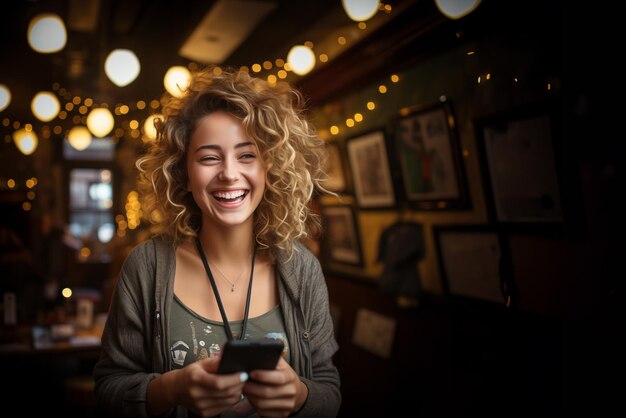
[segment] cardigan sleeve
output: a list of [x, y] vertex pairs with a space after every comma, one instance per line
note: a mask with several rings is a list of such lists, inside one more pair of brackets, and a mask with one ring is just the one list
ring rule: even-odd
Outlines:
[[94, 368], [95, 388], [99, 409], [104, 416], [127, 417], [147, 417], [146, 404], [148, 382], [158, 374], [151, 373], [151, 344], [149, 343], [152, 332], [150, 301], [148, 294], [149, 283], [153, 283], [154, 267], [150, 255], [150, 242], [138, 246], [128, 255], [116, 284], [103, 334], [101, 355]]
[[333, 356], [339, 348], [334, 335], [332, 318], [330, 314], [328, 292], [324, 276], [318, 260], [312, 255], [307, 261], [308, 274], [300, 279], [304, 281], [301, 296], [301, 304], [305, 319], [306, 328], [301, 336], [308, 344], [310, 357], [311, 379], [300, 378], [307, 386], [309, 391], [307, 400], [295, 417], [336, 417], [341, 403], [340, 382], [339, 373], [332, 360]]

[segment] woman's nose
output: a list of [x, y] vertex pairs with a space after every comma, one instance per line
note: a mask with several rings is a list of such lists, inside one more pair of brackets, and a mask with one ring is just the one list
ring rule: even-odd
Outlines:
[[223, 163], [221, 172], [220, 173], [220, 180], [232, 182], [238, 180], [238, 174], [236, 161], [233, 161], [229, 159], [225, 159]]

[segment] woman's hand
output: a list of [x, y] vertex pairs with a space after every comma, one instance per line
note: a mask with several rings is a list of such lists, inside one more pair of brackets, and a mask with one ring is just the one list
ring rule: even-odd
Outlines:
[[197, 361], [183, 368], [166, 373], [155, 379], [150, 383], [149, 392], [149, 406], [148, 411], [150, 415], [156, 415], [165, 412], [175, 405], [181, 405], [201, 416], [206, 417], [217, 415], [240, 401], [244, 383], [248, 378], [247, 373], [216, 374], [219, 361], [218, 357]]
[[257, 370], [250, 372], [250, 376], [251, 380], [245, 383], [243, 390], [244, 394], [259, 416], [266, 417], [286, 417], [292, 413], [299, 410], [307, 399], [308, 393], [308, 389], [296, 373], [285, 360], [281, 357], [275, 370]]

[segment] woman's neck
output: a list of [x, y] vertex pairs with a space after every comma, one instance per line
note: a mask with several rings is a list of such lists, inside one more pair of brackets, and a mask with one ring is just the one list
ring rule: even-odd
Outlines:
[[234, 263], [242, 265], [248, 260], [254, 245], [253, 238], [253, 228], [252, 223], [248, 223], [234, 227], [224, 227], [220, 225], [208, 224], [205, 222], [201, 228], [199, 235], [203, 248], [210, 260], [221, 265]]

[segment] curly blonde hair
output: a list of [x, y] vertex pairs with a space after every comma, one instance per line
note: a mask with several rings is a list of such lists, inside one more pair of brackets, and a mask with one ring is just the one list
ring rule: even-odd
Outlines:
[[310, 203], [314, 193], [327, 191], [322, 184], [327, 177], [324, 168], [326, 160], [325, 145], [305, 118], [305, 101], [299, 92], [284, 82], [272, 84], [241, 71], [225, 70], [221, 72], [207, 68], [192, 75], [191, 82], [183, 97], [164, 96], [161, 120], [156, 119], [157, 138], [144, 156], [137, 161], [136, 165], [140, 172], [139, 187], [146, 213], [157, 211], [158, 216], [151, 217], [157, 232], [166, 234], [175, 242], [197, 235], [201, 221], [201, 213], [192, 196], [186, 189], [187, 181], [186, 155], [190, 139], [200, 119], [212, 112], [223, 110], [241, 120], [245, 132], [255, 141], [266, 169], [266, 185], [264, 196], [255, 212], [254, 221], [254, 234], [259, 250], [267, 250], [274, 255], [278, 248], [293, 254], [295, 241], [307, 237], [320, 228], [320, 217], [311, 211]]

